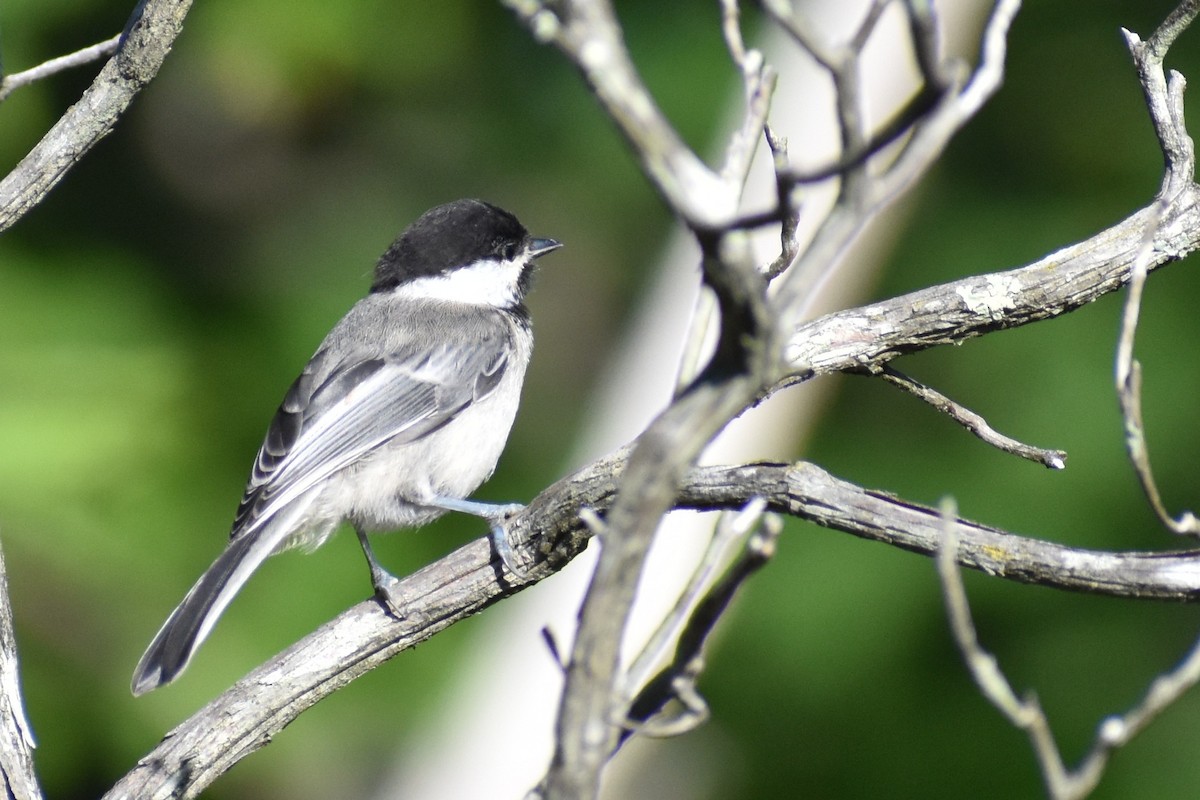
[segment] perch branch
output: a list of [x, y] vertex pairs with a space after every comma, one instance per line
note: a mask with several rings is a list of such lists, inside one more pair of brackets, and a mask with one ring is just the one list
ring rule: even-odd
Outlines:
[[[300, 713], [340, 687], [449, 626], [557, 571], [586, 547], [591, 532], [578, 515], [580, 507], [608, 510], [627, 465], [628, 450], [600, 459], [546, 490], [512, 521], [512, 535], [526, 555], [531, 549], [546, 556], [530, 567], [527, 578], [511, 583], [501, 579], [487, 538], [478, 539], [404, 579], [399, 590], [413, 614], [398, 621], [372, 599], [360, 603], [256, 669], [172, 732], [105, 796], [111, 800], [127, 797], [195, 797], [233, 764], [263, 746]], [[756, 496], [765, 498], [769, 510], [933, 557], [941, 541], [943, 521], [938, 511], [844, 482], [810, 463], [789, 465], [765, 464], [692, 469], [683, 479], [674, 506], [697, 510], [739, 509]], [[1152, 553], [1113, 553], [1089, 551], [1024, 537], [960, 518], [957, 558], [960, 565], [1016, 581], [1075, 591], [1142, 599], [1200, 601], [1200, 552]]]

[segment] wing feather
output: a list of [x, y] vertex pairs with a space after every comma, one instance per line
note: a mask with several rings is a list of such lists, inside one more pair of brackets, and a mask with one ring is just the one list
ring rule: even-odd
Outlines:
[[321, 348], [291, 387], [269, 427], [234, 522], [231, 537], [236, 539], [257, 529], [281, 508], [331, 475], [358, 460], [386, 442], [414, 442], [446, 424], [471, 403], [493, 392], [507, 368], [506, 339], [501, 328], [486, 328], [481, 336], [460, 336], [431, 350], [414, 347], [411, 340], [396, 342], [385, 357], [366, 357], [366, 348], [349, 348], [349, 356], [334, 364], [328, 347]]

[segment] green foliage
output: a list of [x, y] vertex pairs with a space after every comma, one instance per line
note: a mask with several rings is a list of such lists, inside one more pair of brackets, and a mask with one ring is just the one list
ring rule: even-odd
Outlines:
[[[340, 537], [317, 556], [276, 558], [250, 583], [181, 684], [135, 702], [126, 687], [141, 647], [221, 543], [270, 411], [326, 329], [365, 288], [372, 263], [398, 229], [424, 208], [457, 196], [482, 196], [514, 209], [536, 230], [569, 243], [570, 265], [546, 267], [532, 301], [541, 338], [518, 427], [488, 496], [524, 499], [561, 474], [595, 374], [615, 343], [670, 221], [578, 79], [553, 51], [537, 46], [498, 3], [198, 2], [162, 73], [117, 128], [37, 210], [0, 240], [0, 532], [7, 556], [40, 773], [52, 797], [95, 797], [187, 714], [236, 677], [370, 591], [351, 537]], [[721, 754], [720, 797], [1035, 797], [1039, 780], [1026, 744], [978, 697], [947, 638], [932, 563], [798, 523], [785, 532], [780, 557], [747, 588], [701, 682], [715, 715], [701, 739]], [[1122, 455], [1110, 374], [1119, 305], [1111, 299], [1062, 320], [907, 359], [900, 367], [981, 412], [1001, 431], [1072, 454], [1060, 475], [994, 452], [915, 401], [875, 382], [849, 378], [806, 455], [845, 478], [928, 503], [950, 492], [966, 516], [1080, 546], [1149, 549], [1174, 545], [1151, 522]], [[925, 185], [911, 225], [876, 293], [882, 297], [955, 277], [1017, 265], [1099, 230], [1146, 201], [1158, 185], [1159, 159], [1117, 26], [1145, 32], [1170, 4], [1094, 3], [1031, 3], [1015, 26], [1007, 84]], [[1103, 715], [1134, 699], [1156, 671], [1175, 660], [1194, 634], [1195, 611], [1059, 595], [975, 576], [968, 581], [983, 640], [1011, 669], [1017, 687], [1037, 686], [1075, 757]], [[320, 705], [206, 796], [318, 798], [366, 793], [393, 743], [443, 699], [444, 680], [488, 615], [443, 635]], [[1187, 343], [1198, 339], [1195, 272], [1185, 263], [1151, 279], [1139, 354], [1145, 363], [1151, 448], [1171, 505], [1194, 504], [1195, 400], [1200, 376]], [[689, 14], [631, 2], [621, 5], [633, 53], [687, 139], [705, 149], [735, 84], [718, 36], [716, 3]], [[109, 36], [123, 25], [129, 4], [7, 0], [0, 9], [4, 66], [15, 71]], [[1184, 742], [1198, 740], [1194, 698], [1165, 717], [1116, 762], [1096, 797], [1179, 797], [1200, 785]], [[91, 78], [87, 68], [20, 91], [0, 108], [0, 162], [14, 164]], [[380, 542], [383, 559], [401, 573], [482, 532], [456, 523]], [[1200, 74], [1194, 31], [1172, 55], [1187, 76]]]

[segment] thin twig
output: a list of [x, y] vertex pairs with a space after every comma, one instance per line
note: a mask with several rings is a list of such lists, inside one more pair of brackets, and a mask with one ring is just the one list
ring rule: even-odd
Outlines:
[[[833, 162], [816, 168], [780, 170], [778, 174], [792, 186], [820, 182], [856, 169], [902, 136], [934, 106], [936, 98], [945, 90], [947, 82], [940, 65], [941, 53], [936, 15], [931, 11], [920, 11], [910, 2], [904, 4], [909, 14], [914, 46], [924, 81], [918, 93], [892, 114], [885, 123], [869, 134], [865, 132], [857, 143], [847, 143], [846, 119], [841, 119], [843, 144], [842, 151]], [[854, 98], [842, 98], [840, 82], [852, 79], [853, 66], [892, 0], [874, 0], [846, 46], [827, 46], [809, 32], [807, 25], [794, 10], [789, 13], [771, 3], [766, 4], [767, 11], [834, 81], [838, 91], [839, 104], [851, 102]], [[743, 227], [756, 227], [779, 219], [781, 211], [776, 209], [765, 214], [743, 217], [736, 225]]]
[[1193, 184], [1195, 164], [1194, 145], [1186, 130], [1183, 108], [1183, 78], [1174, 72], [1168, 81], [1161, 65], [1171, 45], [1200, 13], [1200, 1], [1184, 0], [1145, 42], [1129, 30], [1122, 30], [1138, 73], [1152, 123], [1164, 157], [1165, 171], [1161, 189], [1151, 209], [1132, 268], [1115, 359], [1115, 380], [1125, 428], [1127, 453], [1149, 502], [1162, 523], [1176, 534], [1200, 535], [1200, 520], [1189, 510], [1174, 518], [1167, 510], [1152, 474], [1141, 407], [1141, 366], [1133, 355], [1143, 293], [1149, 270], [1156, 256], [1157, 240], [1172, 202]]
[[1065, 451], [1034, 447], [1013, 439], [994, 430], [981, 415], [961, 405], [934, 389], [896, 370], [889, 365], [885, 365], [879, 375], [887, 382], [915, 396], [951, 418], [986, 443], [1003, 451], [1057, 470], [1065, 468], [1067, 455]]
[[1148, 43], [1150, 57], [1160, 63], [1165, 57], [1169, 49], [1177, 38], [1188, 28], [1200, 13], [1200, 0], [1183, 0], [1168, 16], [1154, 33]]
[[849, 51], [854, 54], [856, 58], [860, 57], [874, 33], [887, 8], [891, 5], [892, 0], [873, 0], [858, 27], [852, 36], [849, 45]]
[[769, 124], [764, 129], [764, 137], [772, 154], [776, 188], [776, 207], [781, 218], [780, 245], [780, 254], [766, 269], [764, 273], [768, 282], [772, 281], [785, 271], [795, 259], [800, 250], [800, 243], [798, 232], [802, 210], [800, 205], [792, 202], [792, 187], [782, 175], [789, 167], [788, 145], [786, 137], [777, 136]]
[[[679, 666], [673, 665], [659, 673], [631, 703], [628, 718], [624, 723], [614, 753], [635, 734], [656, 738], [667, 738], [682, 735], [698, 728], [710, 718], [711, 713], [707, 703], [699, 692], [696, 685], [705, 665], [703, 657], [698, 656]], [[676, 701], [683, 707], [680, 712], [670, 716], [663, 712], [670, 701]]]
[[1172, 71], [1169, 82], [1162, 65], [1170, 47], [1181, 33], [1188, 28], [1200, 12], [1200, 3], [1195, 0], [1183, 0], [1145, 43], [1130, 30], [1121, 29], [1134, 61], [1155, 132], [1164, 156], [1166, 169], [1161, 193], [1173, 193], [1194, 179], [1195, 161], [1194, 144], [1187, 133], [1183, 112], [1183, 77]]
[[1152, 474], [1141, 406], [1141, 366], [1133, 355], [1144, 286], [1158, 246], [1156, 242], [1172, 204], [1194, 185], [1195, 158], [1194, 145], [1186, 130], [1183, 108], [1183, 77], [1173, 72], [1169, 81], [1163, 73], [1162, 63], [1170, 46], [1200, 13], [1200, 1], [1184, 0], [1146, 42], [1126, 29], [1123, 33], [1137, 69], [1150, 116], [1164, 156], [1165, 172], [1161, 189], [1151, 209], [1131, 272], [1115, 360], [1116, 387], [1124, 423], [1127, 452], [1150, 505], [1163, 524], [1176, 534], [1200, 535], [1200, 519], [1186, 509], [1176, 519], [1167, 510]]
[[[629, 724], [619, 739], [618, 748], [633, 732], [656, 736], [675, 735], [696, 727], [707, 719], [707, 706], [695, 685], [704, 665], [703, 647], [740, 587], [774, 555], [783, 524], [775, 514], [765, 514], [765, 498], [755, 497], [737, 512], [726, 514], [719, 523], [704, 562], [673, 612], [659, 629], [660, 634], [643, 653], [646, 666], [660, 659], [667, 643], [679, 631], [672, 659], [651, 680], [630, 685], [641, 687], [629, 704]], [[736, 560], [715, 584], [708, 586], [712, 569], [729, 542], [748, 535], [746, 544]], [[684, 713], [664, 726], [656, 717], [672, 699], [682, 702]], [[640, 666], [630, 672], [631, 679], [640, 672]]]
[[776, 2], [763, 2], [764, 10], [796, 43], [799, 47], [810, 55], [817, 64], [828, 71], [832, 70], [840, 58], [837, 46], [827, 44], [822, 38], [813, 34], [808, 23], [802, 16], [801, 8], [804, 3]]
[[746, 535], [757, 526], [766, 509], [766, 501], [762, 498], [754, 498], [738, 512], [725, 512], [718, 520], [701, 560], [671, 611], [663, 619], [638, 656], [626, 671], [626, 694], [631, 697], [647, 680], [651, 670], [661, 662], [672, 642], [686, 623], [689, 615], [706, 589], [731, 543]]
[[913, 43], [916, 59], [926, 87], [939, 89], [944, 88], [946, 79], [943, 67], [943, 55], [941, 39], [941, 25], [937, 14], [936, 5], [928, 0], [906, 0], [902, 3], [909, 21], [911, 39]]
[[927, 170], [941, 154], [951, 138], [960, 130], [1001, 83], [1006, 52], [1005, 41], [1012, 19], [1020, 5], [1019, 0], [999, 0], [984, 30], [982, 53], [977, 67], [961, 92], [954, 88], [959, 82], [955, 80], [934, 106], [913, 128], [909, 137], [883, 172], [874, 176], [853, 204], [837, 204], [808, 248], [779, 283], [774, 299], [777, 318], [785, 331], [797, 327], [809, 309], [807, 299], [813, 296], [823, 277], [829, 273], [829, 265], [838, 263], [864, 227]]
[[101, 69], [79, 100], [68, 109], [35, 146], [0, 183], [0, 231], [6, 230], [43, 199], [46, 195], [97, 142], [109, 133], [137, 94], [155, 77], [181, 30], [183, 21], [191, 5], [191, 0], [141, 0], [127, 24], [121, 45]]
[[775, 71], [766, 63], [761, 51], [746, 48], [741, 32], [738, 0], [721, 0], [722, 14], [722, 31], [731, 59], [742, 77], [746, 108], [741, 124], [731, 137], [720, 173], [721, 178], [730, 186], [737, 187], [739, 200], [749, 176], [751, 164], [768, 115], [777, 77]]
[[552, 3], [541, 0], [503, 0], [527, 25], [537, 39], [556, 45], [583, 75], [603, 109], [629, 143], [645, 175], [669, 206], [695, 227], [719, 229], [736, 215], [738, 189], [727, 183], [688, 147], [663, 113], [642, 80], [624, 44], [621, 28], [608, 0], [561, 0]]
[[746, 61], [747, 53], [740, 26], [740, 8], [738, 0], [720, 0], [722, 15], [722, 32], [727, 48], [734, 63], [742, 68]]
[[1200, 520], [1191, 511], [1185, 510], [1175, 519], [1166, 508], [1152, 473], [1141, 407], [1141, 367], [1133, 354], [1143, 292], [1154, 250], [1154, 239], [1168, 204], [1167, 198], [1161, 195], [1152, 208], [1152, 215], [1147, 224], [1142, 244], [1134, 261], [1124, 308], [1115, 362], [1116, 387], [1124, 424], [1126, 449], [1139, 481], [1153, 510], [1163, 524], [1177, 535], [1200, 535]]
[[[781, 176], [791, 187], [822, 182], [863, 164], [910, 132], [911, 128], [935, 107], [942, 98], [941, 94], [922, 89], [897, 110], [858, 148], [841, 154], [836, 158], [820, 166], [803, 168], [793, 167], [781, 172]], [[753, 228], [778, 220], [778, 213], [773, 211], [756, 215], [749, 215], [735, 222], [736, 227]]]
[[1038, 761], [1048, 793], [1055, 800], [1079, 800], [1090, 794], [1098, 784], [1114, 750], [1128, 743], [1160, 714], [1200, 681], [1200, 638], [1195, 642], [1178, 666], [1158, 676], [1152, 683], [1140, 702], [1123, 715], [1107, 717], [1099, 726], [1090, 750], [1074, 770], [1067, 767], [1055, 742], [1047, 716], [1034, 694], [1018, 697], [1000, 668], [997, 659], [979, 644], [964, 586], [956, 564], [959, 529], [956, 506], [951, 498], [941, 503], [942, 541], [936, 557], [936, 565], [954, 640], [982, 694], [1016, 727], [1026, 732]]
[[960, 124], [973, 117], [1002, 84], [1007, 53], [1008, 34], [1021, 6], [1021, 0], [997, 0], [984, 30], [981, 53], [978, 66], [971, 75], [960, 97], [962, 119]]
[[69, 54], [52, 59], [25, 71], [4, 76], [0, 83], [0, 102], [2, 102], [15, 90], [65, 70], [87, 64], [112, 55], [116, 51], [121, 39], [121, 33], [109, 39]]
[[1093, 788], [1098, 777], [1083, 791], [1064, 794], [1061, 788], [1069, 775], [1056, 745], [1046, 717], [1036, 697], [1031, 694], [1022, 699], [1013, 690], [994, 656], [983, 649], [978, 640], [963, 582], [956, 565], [958, 543], [956, 503], [948, 498], [941, 502], [941, 514], [943, 522], [942, 541], [936, 559], [937, 570], [954, 640], [976, 684], [985, 698], [995, 706], [1016, 727], [1028, 735], [1042, 770], [1043, 778], [1052, 797], [1056, 799], [1084, 797]]

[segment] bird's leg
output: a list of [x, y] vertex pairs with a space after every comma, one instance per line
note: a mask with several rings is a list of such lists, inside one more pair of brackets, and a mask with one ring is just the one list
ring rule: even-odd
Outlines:
[[450, 511], [465, 513], [485, 519], [490, 525], [490, 539], [493, 547], [506, 569], [519, 579], [526, 579], [529, 573], [519, 562], [504, 523], [513, 515], [525, 509], [521, 504], [495, 504], [456, 498], [449, 498], [435, 495], [422, 500], [422, 504]]
[[380, 565], [369, 542], [367, 534], [356, 524], [354, 528], [370, 570], [372, 583], [377, 597], [382, 601], [391, 613], [399, 619], [403, 619], [406, 615], [404, 605], [400, 600], [398, 589], [399, 580]]

